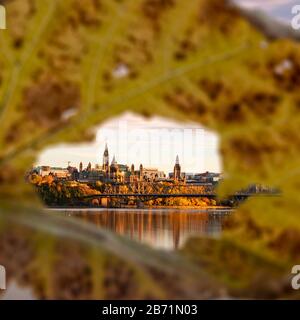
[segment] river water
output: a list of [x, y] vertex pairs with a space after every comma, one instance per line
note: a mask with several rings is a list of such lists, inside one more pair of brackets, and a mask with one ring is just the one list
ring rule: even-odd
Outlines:
[[215, 237], [220, 237], [222, 230], [224, 221], [228, 216], [231, 210], [219, 209], [124, 209], [61, 209], [54, 211], [67, 217], [80, 219], [85, 223], [90, 223], [100, 228], [106, 229], [131, 239], [158, 249], [175, 250], [182, 247], [188, 238], [196, 236]]

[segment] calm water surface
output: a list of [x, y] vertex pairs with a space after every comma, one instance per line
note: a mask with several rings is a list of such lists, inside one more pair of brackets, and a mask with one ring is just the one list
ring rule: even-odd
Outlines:
[[71, 218], [77, 218], [81, 219], [86, 223], [91, 223], [100, 228], [106, 229], [144, 244], [147, 244], [155, 248], [173, 250], [175, 250], [183, 246], [187, 239], [193, 236], [197, 236], [220, 237], [224, 221], [228, 216], [231, 211], [222, 209], [206, 209], [202, 210], [184, 209], [185, 210], [177, 209], [62, 209], [60, 210], [54, 210]]
[[[228, 217], [231, 212], [227, 210], [216, 209], [212, 210], [196, 210], [158, 209], [66, 209], [51, 209], [51, 214], [64, 215], [71, 219], [81, 219], [84, 223], [93, 224], [98, 227], [106, 229], [139, 242], [156, 248], [168, 250], [175, 250], [183, 246], [187, 239], [193, 236], [219, 237], [222, 232], [224, 222]], [[15, 279], [11, 279], [7, 284], [7, 290], [0, 293], [0, 299], [12, 299], [31, 300], [39, 298], [29, 284], [25, 286]]]

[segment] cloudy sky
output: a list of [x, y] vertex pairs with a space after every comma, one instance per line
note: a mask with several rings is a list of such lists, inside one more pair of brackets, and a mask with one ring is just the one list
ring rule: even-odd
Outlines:
[[294, 5], [299, 4], [300, 4], [300, 0], [235, 0], [233, 1], [237, 2], [250, 9], [260, 9], [278, 18], [287, 22], [291, 20], [292, 16], [291, 9]]
[[44, 165], [61, 166], [66, 167], [70, 160], [71, 165], [78, 166], [81, 160], [86, 166], [90, 160], [92, 164], [102, 164], [102, 156], [107, 142], [111, 159], [115, 155], [117, 162], [120, 163], [138, 166], [142, 163], [146, 167], [157, 167], [167, 172], [172, 171], [175, 161], [176, 155], [178, 155], [184, 171], [188, 172], [211, 171], [220, 171], [221, 167], [218, 154], [218, 139], [216, 135], [202, 128], [198, 125], [193, 123], [180, 123], [157, 117], [146, 119], [133, 114], [127, 113], [119, 117], [106, 122], [95, 131], [97, 132], [95, 142], [73, 146], [69, 145], [61, 145], [48, 149], [42, 153], [38, 161], [37, 165]]
[[[137, 166], [141, 163], [149, 167], [158, 167], [167, 172], [172, 171], [176, 155], [179, 155], [183, 171], [187, 172], [220, 171], [222, 170], [218, 152], [218, 137], [212, 133], [205, 130], [198, 125], [193, 123], [184, 124], [160, 118], [154, 118], [147, 120], [135, 115], [129, 114], [125, 114], [120, 117], [109, 121], [104, 124], [96, 130], [97, 133], [95, 142], [89, 144], [73, 145], [61, 145], [45, 150], [37, 161], [37, 165], [49, 165], [67, 167], [69, 160], [73, 166], [77, 166], [81, 160], [85, 165], [90, 161], [94, 164], [101, 164], [103, 151], [106, 143], [108, 144], [111, 159], [114, 154], [118, 163], [134, 164]], [[274, 16], [289, 23], [291, 17], [291, 9], [293, 5], [300, 4], [300, 0], [235, 0], [250, 9], [261, 9]]]

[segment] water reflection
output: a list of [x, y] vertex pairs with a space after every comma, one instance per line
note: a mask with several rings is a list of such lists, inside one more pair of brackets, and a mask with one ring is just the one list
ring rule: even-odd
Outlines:
[[221, 234], [223, 222], [229, 212], [225, 210], [174, 210], [158, 209], [154, 210], [114, 209], [95, 210], [62, 210], [66, 216], [77, 217], [88, 223], [92, 223], [99, 227], [113, 231], [120, 235], [126, 236], [133, 240], [146, 244], [156, 248], [165, 249], [177, 249], [181, 247], [189, 237], [199, 235], [204, 236], [217, 237]]
[[[117, 238], [102, 229], [108, 229], [155, 247], [171, 249], [180, 247], [191, 234], [208, 234], [216, 237], [221, 231], [223, 218], [217, 215], [211, 215], [207, 212], [174, 210], [126, 210], [64, 210], [56, 211], [51, 210], [50, 214], [31, 214], [26, 211], [19, 213], [18, 219], [0, 219], [0, 263], [6, 270], [7, 291], [0, 291], [0, 299], [110, 299], [153, 299], [214, 298], [219, 297], [219, 289], [204, 272], [200, 280], [196, 265], [192, 269], [186, 257], [181, 257], [171, 252], [166, 252], [162, 255], [154, 250], [125, 242], [123, 237]], [[93, 224], [100, 228], [96, 231], [85, 226]], [[65, 214], [68, 219], [61, 219]], [[80, 219], [81, 223], [73, 223]]]

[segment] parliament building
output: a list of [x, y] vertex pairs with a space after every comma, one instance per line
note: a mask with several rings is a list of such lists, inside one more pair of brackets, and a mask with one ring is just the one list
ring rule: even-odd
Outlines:
[[[132, 163], [130, 169], [128, 165], [118, 164], [114, 155], [110, 164], [109, 157], [109, 153], [107, 143], [103, 155], [103, 159], [102, 166], [97, 165], [93, 168], [90, 162], [85, 169], [83, 165], [82, 161], [79, 166], [79, 170], [74, 173], [74, 178], [81, 182], [94, 182], [98, 181], [106, 183], [110, 183], [139, 182], [143, 181], [146, 182], [150, 182], [157, 181], [155, 182], [170, 180], [163, 171], [160, 171], [156, 168], [144, 168], [142, 164], [139, 167], [137, 171]], [[178, 156], [177, 155], [176, 162], [174, 168], [174, 176], [172, 177], [172, 181], [178, 181], [182, 179], [181, 173], [181, 169]]]

